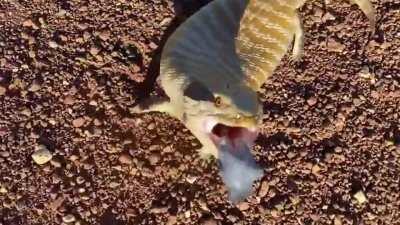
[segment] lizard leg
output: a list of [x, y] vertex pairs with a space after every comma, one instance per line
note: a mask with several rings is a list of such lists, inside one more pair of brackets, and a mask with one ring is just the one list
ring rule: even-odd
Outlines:
[[171, 103], [166, 99], [159, 98], [155, 97], [151, 97], [142, 102], [138, 105], [128, 110], [132, 113], [136, 113], [141, 114], [139, 113], [156, 112], [160, 112], [169, 113], [169, 114], [173, 111], [173, 107]]
[[208, 134], [204, 131], [204, 128], [200, 118], [192, 116], [188, 117], [186, 117], [184, 123], [186, 127], [200, 143], [202, 146], [198, 151], [199, 157], [203, 160], [208, 161], [212, 159], [214, 156], [214, 158], [218, 158], [218, 150]]
[[204, 166], [205, 166], [213, 162], [213, 158], [214, 159], [216, 158], [212, 152], [214, 152], [213, 151], [204, 146], [199, 149], [198, 148], [198, 153], [200, 160], [201, 164]]
[[302, 57], [303, 53], [304, 41], [304, 37], [303, 28], [299, 13], [297, 12], [295, 17], [294, 18], [295, 29], [294, 34], [294, 41], [293, 45], [292, 54], [291, 58], [296, 61], [300, 59]]
[[199, 157], [203, 160], [208, 161], [212, 159], [214, 156], [214, 158], [218, 158], [218, 151], [215, 145], [208, 136], [200, 131], [199, 133], [197, 130], [193, 130], [192, 132], [202, 145], [203, 146], [199, 149], [198, 150]]
[[200, 158], [204, 160], [207, 160], [213, 157], [216, 158], [215, 154], [215, 150], [213, 149], [207, 148], [206, 146], [202, 146], [198, 151]]

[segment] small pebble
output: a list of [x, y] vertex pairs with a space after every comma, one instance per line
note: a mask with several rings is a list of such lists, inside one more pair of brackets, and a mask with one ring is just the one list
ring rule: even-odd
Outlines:
[[82, 184], [86, 181], [85, 180], [82, 176], [78, 176], [76, 179], [77, 184]]
[[22, 108], [21, 114], [26, 116], [29, 117], [33, 114], [32, 113], [30, 109], [28, 108], [24, 108], [23, 110]]
[[158, 154], [151, 154], [149, 158], [149, 160], [150, 164], [154, 166], [155, 165], [159, 162], [160, 158]]
[[321, 170], [321, 169], [317, 164], [313, 166], [311, 170], [312, 170], [312, 174], [317, 175], [318, 175]]
[[249, 209], [250, 207], [248, 203], [246, 202], [242, 202], [238, 204], [238, 208], [242, 211], [245, 211]]
[[68, 96], [65, 97], [63, 102], [65, 103], [63, 104], [70, 105], [74, 104], [75, 100], [73, 97], [68, 95]]
[[81, 117], [79, 118], [78, 118], [72, 121], [72, 123], [74, 127], [78, 128], [84, 125], [85, 121], [85, 119]]
[[290, 159], [294, 159], [292, 158], [296, 157], [297, 154], [294, 152], [289, 152], [287, 155], [287, 157]]
[[40, 90], [41, 88], [41, 87], [37, 82], [33, 82], [29, 88], [28, 90], [32, 92], [36, 92]]
[[50, 162], [50, 164], [57, 168], [61, 167], [61, 162], [60, 161], [56, 159], [52, 159]]
[[133, 159], [132, 158], [130, 155], [126, 154], [121, 154], [118, 159], [121, 164], [131, 164]]
[[267, 181], [263, 181], [261, 184], [261, 185], [258, 195], [261, 197], [265, 197], [268, 193], [269, 189], [269, 185]]
[[191, 184], [193, 184], [197, 179], [197, 177], [193, 176], [188, 175], [190, 176], [186, 177], [186, 181]]
[[355, 194], [354, 195], [353, 197], [356, 199], [359, 204], [362, 204], [366, 202], [367, 200], [367, 199], [363, 191], [359, 190], [361, 191], [359, 191]]
[[111, 34], [109, 31], [103, 31], [105, 32], [101, 32], [99, 35], [99, 38], [104, 41], [106, 41], [110, 38]]
[[24, 21], [22, 25], [25, 27], [31, 27], [37, 29], [38, 28], [34, 22], [30, 19], [29, 19], [25, 21]]
[[150, 123], [147, 127], [148, 130], [152, 130], [156, 127], [155, 123]]
[[76, 219], [74, 215], [70, 214], [67, 215], [62, 218], [63, 222], [67, 223], [71, 223], [75, 221]]
[[175, 216], [169, 216], [167, 221], [166, 225], [175, 225], [177, 222], [177, 217]]
[[58, 46], [58, 44], [57, 43], [53, 41], [49, 41], [49, 43], [48, 43], [50, 48], [57, 48]]
[[153, 42], [152, 41], [149, 45], [149, 46], [151, 49], [155, 49], [159, 46]]
[[52, 155], [50, 151], [44, 146], [41, 146], [32, 154], [32, 158], [36, 164], [40, 165], [44, 164], [48, 162], [52, 159]]
[[191, 214], [192, 213], [188, 210], [184, 213], [185, 217], [186, 218], [190, 218]]
[[201, 224], [206, 225], [217, 225], [218, 223], [215, 219], [211, 218], [206, 220]]
[[150, 208], [150, 212], [157, 214], [165, 213], [168, 212], [168, 207], [156, 207], [151, 209]]
[[169, 24], [172, 20], [172, 18], [166, 18], [162, 20], [159, 25], [161, 27]]
[[119, 186], [120, 186], [120, 184], [116, 182], [112, 182], [110, 183], [109, 184], [110, 189], [111, 188], [115, 188]]
[[1, 186], [0, 189], [0, 194], [6, 194], [8, 191], [5, 187]]
[[0, 96], [5, 94], [6, 92], [6, 88], [5, 88], [1, 86], [0, 87]]
[[280, 215], [279, 211], [274, 209], [274, 210], [271, 211], [271, 216], [275, 218], [278, 218]]
[[7, 158], [10, 156], [10, 153], [6, 151], [0, 151], [0, 157]]
[[76, 162], [79, 158], [80, 157], [76, 155], [72, 155], [68, 158], [73, 162]]
[[50, 124], [54, 126], [54, 124], [55, 126], [57, 122], [52, 118], [49, 118], [48, 121]]
[[93, 54], [91, 55], [96, 56], [100, 51], [101, 50], [95, 47], [91, 47], [90, 50], [90, 54]]
[[327, 47], [330, 52], [337, 52], [339, 53], [344, 51], [346, 47], [346, 46], [339, 42], [334, 39], [329, 39], [327, 43]]
[[341, 219], [337, 216], [335, 216], [334, 221], [334, 225], [342, 225], [342, 223]]
[[335, 20], [337, 18], [335, 16], [328, 12], [323, 16], [322, 20], [325, 21]]
[[58, 11], [55, 15], [58, 17], [62, 17], [66, 15], [67, 11], [62, 9]]
[[315, 105], [317, 103], [317, 99], [314, 97], [312, 97], [308, 99], [307, 102], [308, 105], [311, 106]]

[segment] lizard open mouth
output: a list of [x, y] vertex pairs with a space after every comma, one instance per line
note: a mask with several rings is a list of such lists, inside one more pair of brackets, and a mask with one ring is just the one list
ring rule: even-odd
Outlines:
[[225, 144], [229, 144], [234, 147], [233, 149], [238, 146], [242, 143], [246, 144], [250, 149], [253, 146], [254, 142], [257, 137], [258, 133], [256, 129], [252, 129], [241, 127], [234, 126], [230, 126], [220, 123], [215, 123], [217, 124], [213, 125], [209, 133], [210, 137], [214, 143], [218, 146], [223, 142], [229, 142]]

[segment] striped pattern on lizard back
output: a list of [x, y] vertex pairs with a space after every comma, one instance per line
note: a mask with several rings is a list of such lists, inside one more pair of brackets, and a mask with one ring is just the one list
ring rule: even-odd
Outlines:
[[236, 38], [236, 52], [239, 57], [242, 70], [246, 76], [246, 81], [254, 90], [258, 90], [261, 86], [268, 78], [279, 64], [282, 58], [286, 53], [293, 40], [293, 38], [299, 26], [299, 22], [296, 9], [304, 3], [302, 0], [268, 0], [261, 1], [252, 0], [248, 5], [240, 23], [240, 29]]

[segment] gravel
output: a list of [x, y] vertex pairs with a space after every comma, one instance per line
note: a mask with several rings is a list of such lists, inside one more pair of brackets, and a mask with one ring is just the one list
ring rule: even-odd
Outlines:
[[299, 62], [291, 62], [287, 56], [260, 93], [264, 114], [262, 130], [253, 151], [265, 174], [261, 181], [254, 184], [254, 192], [244, 204], [234, 205], [227, 202], [227, 191], [222, 182], [215, 162], [203, 163], [196, 153], [199, 143], [182, 124], [164, 114], [156, 113], [135, 116], [128, 111], [147, 95], [160, 96], [165, 95], [155, 80], [158, 74], [160, 52], [166, 39], [179, 24], [208, 1], [204, 0], [194, 1], [85, 1], [71, 0], [67, 1], [4, 1], [0, 3], [0, 150], [0, 225], [45, 224], [209, 224], [266, 224], [305, 225], [318, 224], [353, 225], [398, 224], [400, 220], [400, 127], [399, 123], [400, 93], [400, 21], [399, 4], [394, 0], [373, 1], [378, 14], [377, 34], [371, 36], [366, 18], [346, 1], [309, 1], [301, 10], [305, 32], [305, 45], [304, 56]]

